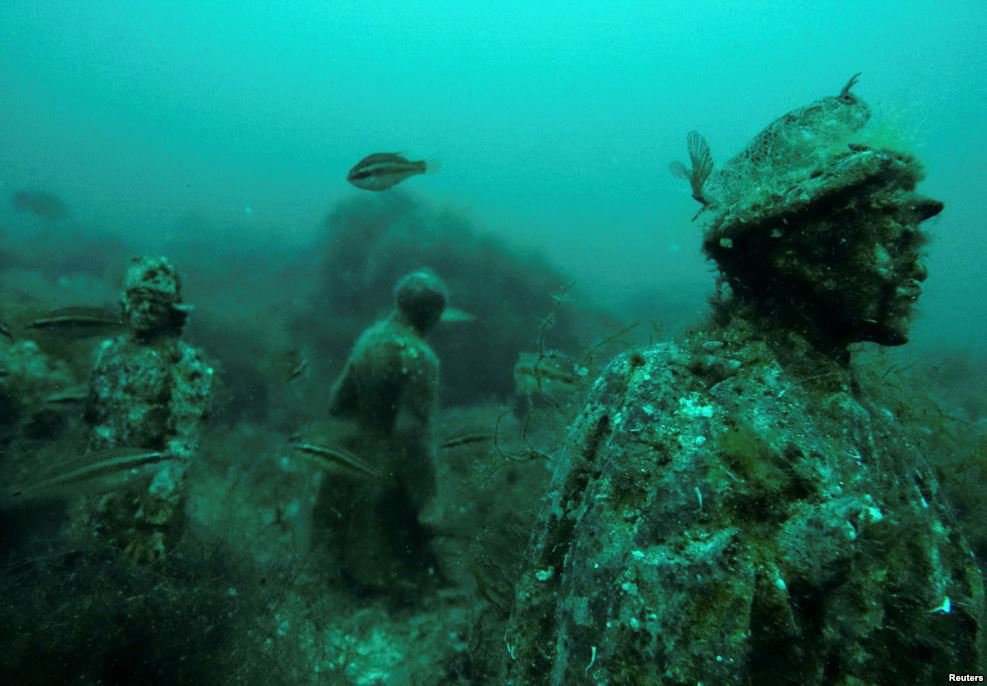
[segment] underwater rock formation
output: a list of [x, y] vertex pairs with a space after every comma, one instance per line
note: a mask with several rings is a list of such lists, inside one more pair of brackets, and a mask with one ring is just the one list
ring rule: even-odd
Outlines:
[[[913, 158], [894, 152], [838, 144], [847, 127], [813, 125], [809, 107], [795, 112], [789, 119], [812, 131], [805, 156], [796, 154], [798, 136], [782, 136], [792, 150], [772, 162], [773, 174], [732, 175], [730, 200], [714, 204], [703, 247], [721, 269], [721, 286], [711, 321], [682, 340], [619, 356], [596, 382], [557, 457], [546, 508], [536, 526], [505, 638], [504, 683], [517, 684], [924, 684], [945, 681], [949, 673], [981, 671], [983, 593], [982, 578], [968, 546], [954, 527], [932, 471], [897, 417], [856, 385], [847, 345], [863, 340], [896, 345], [906, 340], [908, 317], [924, 273], [917, 260], [921, 223], [943, 206], [913, 193], [922, 172]], [[784, 118], [772, 125], [774, 140], [782, 134]], [[781, 193], [763, 191], [784, 177]], [[821, 142], [829, 141], [828, 154], [819, 156]]]
[[68, 365], [49, 356], [32, 340], [12, 340], [0, 336], [0, 448], [17, 436], [42, 437], [51, 438], [59, 421], [59, 414], [50, 399], [57, 393], [65, 389], [75, 388], [75, 382]]

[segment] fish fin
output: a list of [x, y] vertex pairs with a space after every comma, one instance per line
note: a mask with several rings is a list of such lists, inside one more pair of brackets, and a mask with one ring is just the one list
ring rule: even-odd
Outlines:
[[440, 317], [439, 321], [445, 323], [468, 323], [476, 320], [476, 315], [454, 307], [446, 307], [443, 311]]
[[702, 135], [695, 131], [689, 131], [687, 138], [687, 145], [692, 166], [692, 175], [700, 187], [701, 187], [710, 174], [714, 165], [710, 149], [708, 143]]
[[674, 177], [689, 180], [690, 178], [690, 173], [683, 163], [678, 161], [672, 161], [669, 166], [669, 170]]
[[842, 89], [838, 97], [844, 100], [850, 99], [851, 95], [850, 91], [858, 82], [862, 72], [858, 72], [851, 76], [847, 83]]

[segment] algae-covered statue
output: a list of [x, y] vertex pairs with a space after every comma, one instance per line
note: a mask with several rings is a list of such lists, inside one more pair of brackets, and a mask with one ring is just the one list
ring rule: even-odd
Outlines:
[[408, 274], [395, 285], [393, 308], [387, 317], [371, 326], [360, 336], [331, 393], [330, 415], [354, 419], [360, 430], [347, 447], [373, 463], [383, 474], [382, 480], [341, 487], [331, 483], [324, 485], [321, 502], [339, 513], [335, 535], [344, 574], [362, 590], [401, 591], [401, 585], [412, 585], [426, 573], [432, 560], [428, 531], [422, 519], [435, 494], [434, 443], [432, 433], [432, 420], [437, 401], [439, 361], [425, 337], [439, 320], [448, 299], [445, 285], [433, 272], [421, 270]]
[[182, 510], [185, 472], [196, 453], [211, 392], [213, 371], [198, 350], [179, 338], [190, 308], [182, 302], [180, 274], [166, 258], [134, 257], [127, 268], [121, 305], [129, 333], [103, 342], [98, 349], [92, 375], [87, 419], [91, 425], [90, 450], [97, 451], [114, 448], [158, 450], [166, 458], [149, 482], [136, 489], [104, 496], [89, 505], [89, 515], [99, 536], [124, 549], [129, 557], [142, 561], [158, 560], [172, 548], [184, 525]]
[[860, 340], [895, 346], [906, 341], [909, 315], [925, 273], [917, 257], [925, 236], [920, 223], [941, 211], [942, 204], [914, 192], [923, 170], [912, 156], [855, 141], [870, 111], [851, 91], [853, 80], [843, 91], [780, 118], [698, 189], [708, 220], [703, 246], [722, 274], [711, 321], [679, 341], [623, 355], [597, 380], [557, 459], [547, 505], [536, 527], [506, 637], [505, 681], [511, 684], [923, 684], [945, 682], [949, 673], [981, 673], [983, 587], [972, 553], [952, 525], [933, 473], [892, 411], [856, 384], [847, 346]]

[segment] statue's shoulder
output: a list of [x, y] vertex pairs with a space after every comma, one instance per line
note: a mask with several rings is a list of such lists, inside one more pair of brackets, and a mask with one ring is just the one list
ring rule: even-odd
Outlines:
[[109, 367], [128, 357], [129, 350], [132, 345], [128, 335], [124, 334], [116, 337], [105, 339], [97, 346], [95, 353], [95, 358], [94, 367], [98, 369]]
[[594, 383], [588, 396], [591, 401], [602, 402], [610, 405], [634, 403], [644, 398], [676, 393], [676, 388], [688, 383], [688, 370], [689, 354], [676, 342], [663, 342], [644, 349], [628, 351], [619, 355], [612, 360]]
[[438, 358], [427, 341], [413, 329], [392, 319], [385, 319], [369, 327], [359, 338], [354, 348], [353, 356], [358, 360], [371, 357], [381, 361], [388, 360], [401, 363], [402, 368], [416, 369], [438, 365]]
[[177, 363], [174, 370], [177, 377], [186, 385], [203, 395], [207, 395], [212, 385], [214, 370], [207, 360], [202, 350], [181, 340], [176, 341]]

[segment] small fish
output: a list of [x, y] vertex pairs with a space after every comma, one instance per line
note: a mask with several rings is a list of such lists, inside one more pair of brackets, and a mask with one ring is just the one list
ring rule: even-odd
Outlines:
[[347, 179], [351, 184], [363, 190], [378, 191], [386, 190], [414, 175], [426, 173], [427, 165], [425, 161], [409, 161], [401, 155], [396, 153], [375, 153], [364, 158], [352, 168], [348, 174]]
[[11, 194], [11, 201], [15, 208], [49, 220], [55, 221], [65, 218], [68, 214], [64, 203], [56, 196], [50, 193], [42, 191], [28, 191], [22, 190]]
[[4, 321], [0, 321], [0, 335], [7, 338], [12, 341], [14, 340], [14, 336], [8, 324]]
[[522, 352], [514, 368], [514, 374], [516, 389], [523, 395], [527, 395], [537, 389], [540, 393], [545, 385], [552, 385], [577, 388], [583, 384], [588, 370], [580, 366], [565, 354], [557, 351], [549, 351], [543, 354]]
[[337, 447], [299, 441], [291, 444], [292, 448], [299, 453], [308, 461], [324, 471], [335, 472], [339, 466], [354, 473], [379, 479], [383, 476], [379, 470], [354, 454], [344, 449]]
[[452, 307], [446, 307], [443, 311], [439, 321], [445, 323], [468, 323], [476, 320], [476, 316], [470, 313], [460, 309]]
[[285, 355], [285, 364], [287, 371], [287, 381], [291, 383], [302, 377], [308, 369], [309, 365], [308, 359], [297, 349], [293, 349]]
[[493, 434], [486, 432], [474, 432], [451, 436], [446, 439], [439, 445], [439, 449], [451, 449], [474, 444], [493, 440]]
[[51, 406], [58, 406], [73, 405], [85, 401], [89, 396], [89, 388], [83, 385], [68, 388], [48, 395], [45, 399], [45, 404]]
[[22, 487], [14, 487], [12, 497], [23, 501], [46, 498], [62, 498], [111, 492], [117, 490], [141, 478], [148, 477], [161, 466], [174, 458], [171, 454], [159, 451], [136, 448], [113, 448], [89, 453], [79, 458], [53, 467], [45, 478]]
[[28, 328], [81, 337], [99, 335], [108, 331], [122, 328], [124, 324], [123, 320], [117, 315], [105, 309], [89, 307], [69, 307], [51, 311], [27, 324]]

